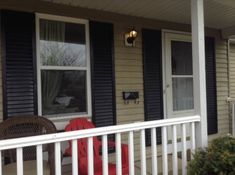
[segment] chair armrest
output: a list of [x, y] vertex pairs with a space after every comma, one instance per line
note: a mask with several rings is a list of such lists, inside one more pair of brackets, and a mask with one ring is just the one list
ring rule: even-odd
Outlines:
[[[72, 145], [70, 141], [69, 144], [69, 145], [65, 150], [63, 154], [64, 157], [72, 156]], [[102, 143], [100, 142], [97, 143], [99, 147], [102, 147]], [[78, 148], [79, 150], [79, 147]]]

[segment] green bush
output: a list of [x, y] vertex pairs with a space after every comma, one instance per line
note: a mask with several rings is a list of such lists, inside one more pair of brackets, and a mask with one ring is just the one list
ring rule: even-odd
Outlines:
[[208, 147], [209, 148], [202, 149], [198, 149], [193, 156], [193, 160], [189, 163], [188, 168], [188, 174], [191, 175], [235, 175], [235, 139], [230, 136], [225, 136], [227, 137], [223, 137], [213, 140], [211, 143]]

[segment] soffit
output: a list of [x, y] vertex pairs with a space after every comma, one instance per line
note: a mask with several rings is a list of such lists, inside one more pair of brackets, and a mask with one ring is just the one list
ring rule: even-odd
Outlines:
[[[191, 19], [190, 14], [190, 0], [42, 0], [45, 1], [72, 6], [85, 8], [98, 10], [128, 15], [133, 16], [159, 20], [180, 23], [186, 24], [190, 24]], [[205, 0], [205, 26], [220, 29], [226, 28], [235, 25], [235, 0]]]

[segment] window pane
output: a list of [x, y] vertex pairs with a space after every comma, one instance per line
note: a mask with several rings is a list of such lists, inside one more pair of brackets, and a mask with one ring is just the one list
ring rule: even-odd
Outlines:
[[45, 115], [61, 114], [82, 113], [87, 113], [87, 98], [86, 93], [87, 95], [86, 86], [86, 71], [68, 71], [48, 70], [42, 70], [41, 73], [42, 81], [41, 85], [42, 89], [42, 114]]
[[77, 24], [61, 22], [41, 19], [40, 22], [40, 57], [41, 65], [56, 66], [86, 66], [86, 53], [85, 32], [85, 24]]
[[173, 110], [176, 111], [185, 110], [189, 110], [194, 108], [193, 93], [193, 78], [174, 78], [172, 79], [173, 87]]
[[192, 75], [192, 46], [191, 42], [173, 41], [171, 42], [172, 46], [171, 48], [172, 54], [172, 61], [171, 59], [172, 65], [172, 75]]

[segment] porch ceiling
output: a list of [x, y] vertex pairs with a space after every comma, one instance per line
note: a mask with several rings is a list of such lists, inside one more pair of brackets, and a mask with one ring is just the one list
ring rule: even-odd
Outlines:
[[[127, 15], [147, 18], [165, 21], [175, 22], [179, 23], [190, 24], [191, 19], [190, 14], [190, 0], [122, 0], [124, 1], [116, 0], [57, 0], [41, 0], [56, 3], [87, 8]], [[213, 28], [222, 29], [230, 27], [235, 25], [235, 4], [234, 0], [205, 0], [205, 26]]]

